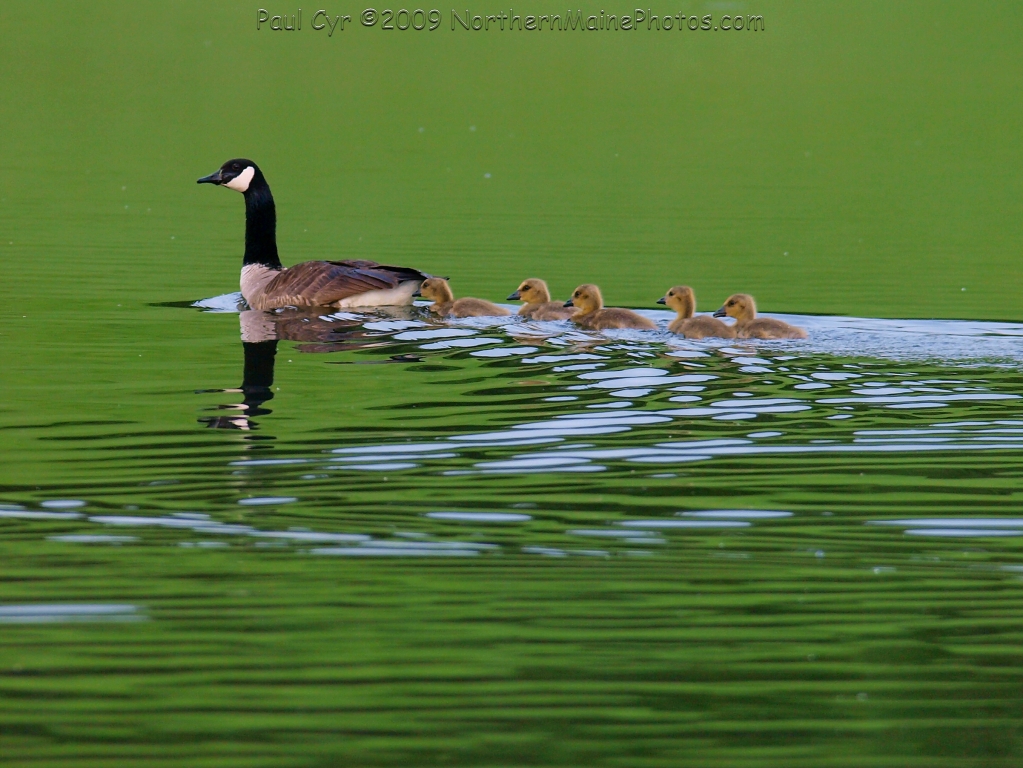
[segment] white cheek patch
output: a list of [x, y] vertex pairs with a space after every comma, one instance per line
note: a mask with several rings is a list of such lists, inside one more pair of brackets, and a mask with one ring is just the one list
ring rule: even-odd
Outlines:
[[235, 191], [246, 192], [252, 179], [256, 170], [251, 166], [247, 166], [243, 172], [231, 180], [223, 185]]

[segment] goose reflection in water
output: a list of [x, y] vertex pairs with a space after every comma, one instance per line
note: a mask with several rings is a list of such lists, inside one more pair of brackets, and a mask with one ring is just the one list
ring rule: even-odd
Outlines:
[[[208, 391], [243, 394], [242, 402], [217, 405], [216, 410], [237, 411], [236, 415], [203, 416], [198, 421], [212, 428], [250, 431], [259, 428], [253, 417], [271, 414], [272, 410], [262, 406], [274, 397], [273, 389], [275, 362], [278, 342], [282, 340], [296, 342], [295, 350], [304, 353], [325, 353], [356, 350], [384, 346], [388, 343], [362, 330], [363, 319], [347, 319], [299, 310], [271, 312], [255, 310], [242, 310], [239, 315], [244, 361], [241, 387]], [[386, 314], [402, 318], [410, 316], [406, 308], [396, 307]], [[410, 362], [409, 356], [399, 355], [392, 362]]]

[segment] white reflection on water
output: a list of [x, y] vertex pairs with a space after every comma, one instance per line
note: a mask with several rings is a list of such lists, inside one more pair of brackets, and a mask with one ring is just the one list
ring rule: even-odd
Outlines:
[[83, 517], [82, 513], [72, 512], [58, 513], [60, 512], [47, 512], [27, 510], [0, 509], [0, 518], [42, 519], [58, 520], [59, 519], [73, 519]]
[[494, 522], [498, 523], [511, 522], [522, 522], [531, 520], [532, 516], [527, 514], [519, 513], [473, 512], [441, 511], [426, 513], [426, 517], [434, 519], [458, 521], [479, 522]]
[[[767, 370], [780, 360], [789, 363], [781, 382], [760, 378], [763, 385], [773, 387], [770, 396], [759, 395], [757, 379], [745, 375], [736, 391], [728, 392], [728, 373], [706, 373], [635, 364], [608, 369], [617, 358], [591, 353], [544, 355], [521, 359], [525, 365], [601, 357], [600, 370], [583, 370], [560, 385], [567, 390], [592, 390], [611, 400], [584, 403], [584, 411], [514, 424], [499, 430], [451, 435], [429, 443], [338, 448], [335, 452], [358, 462], [345, 465], [352, 470], [386, 458], [420, 468], [432, 459], [455, 458], [471, 448], [539, 447], [534, 451], [479, 460], [470, 467], [441, 469], [446, 475], [604, 471], [607, 460], [635, 463], [677, 463], [709, 460], [716, 457], [873, 452], [911, 452], [965, 450], [998, 450], [1023, 447], [1023, 430], [998, 429], [1017, 422], [967, 422], [901, 430], [840, 432], [829, 438], [800, 439], [798, 429], [749, 431], [747, 439], [671, 441], [616, 448], [587, 446], [565, 451], [560, 443], [584, 436], [595, 437], [628, 433], [648, 426], [690, 422], [701, 419], [733, 423], [770, 417], [811, 418], [819, 424], [852, 419], [866, 408], [933, 412], [962, 403], [997, 404], [1021, 400], [1017, 393], [993, 391], [983, 380], [915, 379], [912, 370], [874, 370], [857, 363], [841, 363], [830, 368], [816, 360], [799, 372], [799, 354], [769, 356], [766, 350], [781, 351], [776, 345], [754, 355], [747, 349], [725, 346], [715, 352], [734, 356], [726, 362], [748, 375], [752, 366]], [[896, 333], [911, 333], [942, 346], [948, 339], [933, 340], [935, 329], [948, 330], [943, 324], [870, 321], [866, 326]], [[607, 344], [606, 339], [599, 351], [625, 350], [630, 357], [647, 356], [648, 347], [638, 343]], [[833, 326], [818, 317], [812, 321], [822, 328], [863, 329], [845, 319]], [[1023, 335], [1023, 326], [995, 325], [1014, 341]], [[970, 346], [977, 340], [968, 333], [950, 334]], [[571, 333], [555, 338], [558, 344], [574, 343]], [[650, 402], [677, 406], [670, 408], [635, 407]], [[544, 397], [545, 402], [565, 402], [568, 396]], [[701, 365], [684, 356], [679, 366]], [[828, 390], [828, 397], [816, 397], [819, 387]], [[778, 396], [779, 389], [795, 396]]]
[[47, 540], [60, 542], [75, 543], [111, 543], [115, 544], [136, 541], [138, 537], [132, 536], [122, 536], [95, 534], [96, 535], [84, 534], [69, 534], [67, 535], [60, 535], [48, 536]]
[[645, 531], [618, 530], [609, 528], [607, 529], [573, 529], [566, 531], [566, 535], [624, 539], [632, 541], [637, 541], [650, 542], [652, 538], [651, 534]]
[[994, 537], [1023, 536], [1023, 530], [1013, 530], [997, 529], [999, 530], [966, 528], [952, 529], [931, 528], [929, 529], [909, 529], [904, 532], [909, 535], [948, 537]]
[[40, 502], [40, 506], [49, 509], [75, 509], [80, 508], [86, 505], [86, 502], [81, 500], [67, 499], [59, 499], [57, 500], [48, 500]]
[[[940, 437], [920, 433], [920, 429], [886, 430], [884, 436], [864, 436], [863, 430], [845, 442], [812, 440], [780, 443], [771, 439], [783, 433], [749, 433], [752, 437], [654, 443], [650, 445], [621, 448], [592, 447], [571, 449], [558, 445], [537, 452], [520, 454], [497, 460], [476, 462], [473, 470], [446, 470], [446, 474], [510, 472], [562, 472], [601, 471], [604, 467], [589, 462], [613, 460], [640, 463], [676, 463], [708, 460], [715, 457], [842, 453], [956, 451], [1023, 449], [1023, 434], [1004, 434], [1004, 430], [971, 427], [943, 431]], [[517, 425], [506, 431], [457, 435], [422, 446], [422, 453], [412, 444], [383, 445], [338, 449], [354, 461], [364, 452], [367, 460], [379, 461], [391, 451], [403, 457], [418, 457], [421, 462], [436, 457], [451, 457], [453, 448], [490, 446], [503, 447], [539, 443], [557, 443], [571, 437], [605, 435], [630, 431], [633, 427], [668, 422], [668, 415], [720, 416], [721, 412], [713, 408], [691, 408], [682, 410], [658, 411], [617, 410], [567, 415], [546, 421]], [[728, 411], [729, 418], [751, 418], [766, 411], [778, 413], [791, 412], [793, 405], [763, 405], [755, 411]], [[346, 464], [345, 469], [356, 469], [360, 465]]]
[[237, 503], [244, 506], [266, 506], [286, 504], [297, 501], [296, 497], [249, 497], [251, 498], [240, 499]]
[[446, 328], [433, 328], [428, 330], [416, 331], [407, 331], [398, 333], [393, 336], [394, 339], [400, 341], [413, 341], [472, 336], [476, 333], [468, 329]]
[[[364, 327], [445, 359], [444, 350], [474, 350], [450, 359], [478, 358], [474, 365], [513, 371], [518, 365], [529, 378], [537, 365], [555, 382], [526, 408], [477, 422], [477, 430], [414, 443], [339, 446], [326, 457], [267, 459], [234, 462], [245, 467], [302, 462], [324, 465], [333, 472], [397, 472], [427, 469], [447, 476], [600, 472], [626, 466], [630, 472], [649, 471], [641, 465], [670, 465], [742, 457], [1020, 450], [1023, 446], [1023, 420], [985, 419], [951, 422], [950, 414], [975, 410], [989, 417], [993, 408], [1015, 416], [1021, 397], [1011, 388], [998, 389], [963, 367], [953, 374], [951, 364], [1017, 368], [1023, 360], [1023, 324], [901, 321], [856, 318], [788, 317], [789, 321], [807, 328], [812, 338], [799, 342], [743, 340], [695, 342], [660, 332], [594, 333], [559, 323], [524, 323], [513, 317], [498, 321], [473, 319], [445, 324], [371, 320]], [[791, 516], [779, 510], [696, 510], [676, 513], [674, 518], [624, 521], [612, 528], [577, 528], [566, 533], [631, 543], [663, 543], [662, 531], [743, 528], [759, 521]], [[1023, 536], [1023, 519], [998, 522], [929, 519], [881, 522], [916, 536]], [[320, 548], [318, 554], [374, 556], [480, 551], [473, 549], [397, 546], [374, 539], [348, 546]], [[936, 360], [949, 365], [951, 377], [926, 379], [889, 361]], [[427, 513], [428, 517], [479, 523], [501, 521], [472, 516], [497, 513]], [[238, 528], [205, 521], [196, 531], [242, 533]], [[564, 557], [570, 551], [555, 546], [530, 549], [535, 554]], [[897, 426], [886, 429], [855, 429], [880, 421]], [[670, 314], [647, 311], [663, 327]], [[684, 439], [699, 432], [722, 436], [717, 439]], [[852, 356], [863, 362], [844, 363], [830, 356]]]
[[484, 337], [474, 337], [470, 338], [460, 338], [430, 343], [422, 345], [420, 349], [429, 351], [434, 350], [465, 348], [470, 348], [500, 343], [500, 339]]
[[572, 549], [568, 550], [551, 547], [539, 546], [522, 546], [521, 551], [526, 554], [532, 554], [550, 557], [586, 556], [587, 557], [609, 557], [610, 553], [603, 550], [586, 550]]
[[[430, 535], [422, 533], [397, 533], [402, 539], [378, 539], [368, 534], [313, 531], [308, 529], [266, 530], [238, 524], [221, 523], [202, 513], [180, 513], [170, 516], [100, 515], [87, 518], [91, 523], [124, 527], [161, 527], [212, 536], [243, 536], [259, 539], [255, 546], [271, 546], [275, 544], [341, 544], [345, 546], [317, 547], [305, 550], [313, 554], [368, 557], [383, 556], [417, 557], [426, 556], [472, 556], [499, 548], [497, 544], [451, 540], [427, 540]], [[425, 515], [435, 519], [468, 522], [530, 522], [531, 515], [516, 513], [457, 512], [432, 512]], [[137, 540], [136, 536], [117, 536], [90, 534], [67, 534], [46, 537], [52, 541], [72, 544], [111, 543], [129, 543]], [[178, 546], [210, 548], [227, 546], [222, 542], [214, 541], [178, 542]]]
[[[424, 336], [397, 334], [396, 340], [434, 339], [472, 335], [478, 330], [502, 330], [552, 343], [569, 344], [612, 339], [622, 342], [623, 349], [655, 341], [671, 344], [670, 356], [687, 361], [707, 356], [709, 350], [734, 355], [737, 364], [751, 367], [772, 365], [760, 353], [767, 350], [826, 354], [849, 357], [871, 357], [902, 361], [917, 360], [1006, 360], [1023, 363], [1023, 325], [1014, 323], [942, 320], [911, 320], [826, 316], [812, 316], [766, 313], [764, 317], [775, 317], [807, 329], [810, 339], [797, 341], [728, 340], [693, 341], [680, 338], [663, 330], [674, 317], [672, 312], [640, 308], [639, 312], [658, 324], [660, 331], [639, 331], [629, 330], [595, 333], [576, 328], [565, 322], [526, 322], [517, 317], [448, 319], [443, 327], [410, 320], [381, 320], [378, 314], [339, 312], [325, 316], [329, 319], [364, 320], [366, 329], [383, 332], [425, 327]], [[246, 308], [238, 292], [193, 302], [193, 306], [207, 311], [236, 313]], [[856, 377], [853, 373], [825, 372], [813, 378], [834, 381], [844, 381]], [[519, 305], [505, 305], [512, 313], [517, 312]], [[738, 341], [746, 348], [730, 346]], [[529, 362], [547, 362], [533, 357]], [[778, 355], [774, 360], [792, 359]]]
[[0, 623], [35, 623], [121, 621], [138, 621], [145, 618], [137, 606], [129, 604], [24, 604], [22, 605], [0, 605]]
[[400, 557], [460, 556], [474, 556], [479, 553], [474, 550], [441, 550], [422, 547], [408, 548], [398, 548], [386, 546], [374, 546], [372, 547], [361, 547], [318, 548], [310, 550], [311, 554], [318, 555], [348, 556], [361, 557], [395, 556]]
[[710, 518], [733, 519], [749, 519], [747, 520], [780, 518], [791, 517], [792, 513], [787, 511], [771, 510], [705, 510], [701, 511], [690, 511], [677, 513], [680, 515], [695, 517]]
[[498, 549], [497, 545], [492, 544], [448, 541], [441, 542], [378, 540], [374, 540], [357, 547], [337, 547], [315, 548], [310, 550], [310, 554], [323, 555], [367, 557], [392, 556], [407, 557], [453, 556], [474, 556], [483, 551]]
[[1023, 536], [1023, 518], [942, 518], [917, 518], [867, 521], [866, 525], [901, 527], [906, 535], [954, 538], [959, 537], [969, 538], [982, 537], [1006, 537]]
[[345, 469], [358, 470], [373, 472], [388, 471], [397, 471], [414, 468], [419, 465], [409, 462], [379, 462], [381, 463], [357, 464], [352, 464], [344, 465]]
[[[382, 557], [472, 556], [501, 549], [498, 544], [477, 541], [439, 540], [424, 532], [395, 532], [392, 539], [380, 539], [368, 534], [315, 531], [307, 529], [268, 530], [246, 525], [220, 522], [203, 513], [177, 513], [168, 516], [124, 515], [96, 515], [86, 518], [85, 522], [106, 526], [167, 529], [213, 537], [229, 536], [255, 538], [254, 547], [300, 545], [335, 545], [331, 546], [313, 546], [303, 550], [310, 554], [355, 557]], [[788, 512], [753, 510], [710, 510], [677, 514], [729, 519], [683, 520], [676, 518], [619, 521], [604, 528], [579, 528], [565, 531], [565, 536], [600, 538], [631, 546], [640, 545], [660, 546], [669, 543], [660, 534], [662, 530], [674, 529], [705, 530], [747, 528], [756, 520], [787, 516]], [[535, 519], [531, 514], [507, 512], [443, 510], [425, 513], [424, 517], [439, 521], [479, 524], [529, 524]], [[144, 541], [141, 536], [83, 533], [47, 535], [49, 541], [67, 544], [129, 544]], [[228, 543], [214, 539], [173, 542], [179, 547], [208, 549], [229, 547]], [[604, 550], [557, 549], [565, 555], [609, 556]], [[526, 554], [552, 554], [555, 548], [543, 547], [522, 547]], [[60, 620], [58, 613], [40, 610], [41, 620]]]
[[667, 519], [650, 519], [648, 520], [632, 520], [618, 521], [618, 525], [631, 528], [666, 529], [705, 529], [728, 528], [739, 528], [748, 527], [752, 524], [747, 521], [721, 520], [689, 520]]
[[474, 351], [470, 354], [475, 357], [481, 357], [500, 358], [525, 355], [537, 351], [537, 347], [503, 347], [494, 349]]
[[376, 321], [364, 322], [363, 328], [370, 330], [389, 332], [405, 330], [411, 328], [417, 328], [428, 327], [425, 322], [405, 320], [385, 320], [381, 321]]
[[152, 526], [179, 529], [187, 529], [200, 533], [222, 535], [235, 535], [261, 538], [284, 539], [299, 541], [329, 541], [348, 542], [370, 540], [370, 536], [363, 534], [337, 533], [323, 533], [307, 531], [272, 531], [262, 530], [246, 525], [221, 523], [212, 519], [208, 515], [196, 513], [160, 517], [117, 515], [108, 515], [92, 516], [87, 519], [91, 522], [117, 526], [140, 527]]

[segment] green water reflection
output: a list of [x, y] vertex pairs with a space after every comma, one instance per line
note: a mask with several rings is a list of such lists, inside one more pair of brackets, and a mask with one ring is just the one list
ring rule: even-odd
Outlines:
[[[883, 323], [855, 318], [1020, 319], [1020, 9], [1019, 3], [683, 3], [685, 13], [763, 13], [768, 27], [756, 36], [657, 37], [396, 35], [356, 27], [332, 38], [257, 34], [251, 4], [141, 6], [110, 2], [1, 5], [0, 296], [0, 763], [27, 766], [454, 765], [1010, 767], [1021, 763], [1022, 411], [1020, 325]], [[592, 337], [564, 326], [432, 325], [417, 309], [371, 316], [285, 313], [257, 318], [171, 306], [236, 290], [242, 238], [241, 200], [195, 187], [195, 178], [238, 154], [256, 158], [275, 189], [284, 263], [319, 257], [373, 258], [449, 275], [458, 293], [501, 300], [527, 276], [544, 276], [559, 297], [584, 280], [600, 283], [610, 303], [649, 309], [671, 284], [692, 284], [705, 311], [736, 290], [752, 291], [767, 312], [799, 312], [812, 337], [804, 344], [687, 344], [663, 334]]]
[[[1018, 758], [1020, 565], [1018, 482], [1023, 431], [1017, 364], [973, 359], [958, 364], [840, 356], [819, 351], [845, 334], [830, 319], [805, 318], [815, 336], [810, 342], [717, 346], [653, 335], [587, 336], [560, 324], [436, 326], [417, 309], [394, 316], [325, 318], [285, 312], [265, 325], [297, 341], [240, 342], [223, 333], [205, 370], [178, 373], [199, 392], [144, 384], [129, 400], [164, 409], [111, 423], [25, 424], [8, 431], [24, 445], [20, 461], [50, 481], [4, 487], [3, 723], [6, 753], [22, 761], [101, 763], [319, 764], [339, 760], [365, 764], [928, 765], [1010, 765]], [[238, 318], [163, 307], [168, 320], [200, 337]], [[958, 348], [976, 351], [985, 338], [967, 336]]]

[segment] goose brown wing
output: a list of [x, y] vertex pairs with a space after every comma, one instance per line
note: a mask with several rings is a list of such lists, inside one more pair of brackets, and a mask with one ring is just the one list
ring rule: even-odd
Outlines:
[[298, 264], [283, 270], [266, 286], [266, 295], [275, 299], [287, 299], [289, 303], [297, 305], [326, 305], [368, 291], [394, 288], [404, 281], [425, 279], [425, 275], [414, 269], [384, 266], [368, 260], [350, 260], [346, 261], [311, 261]]

